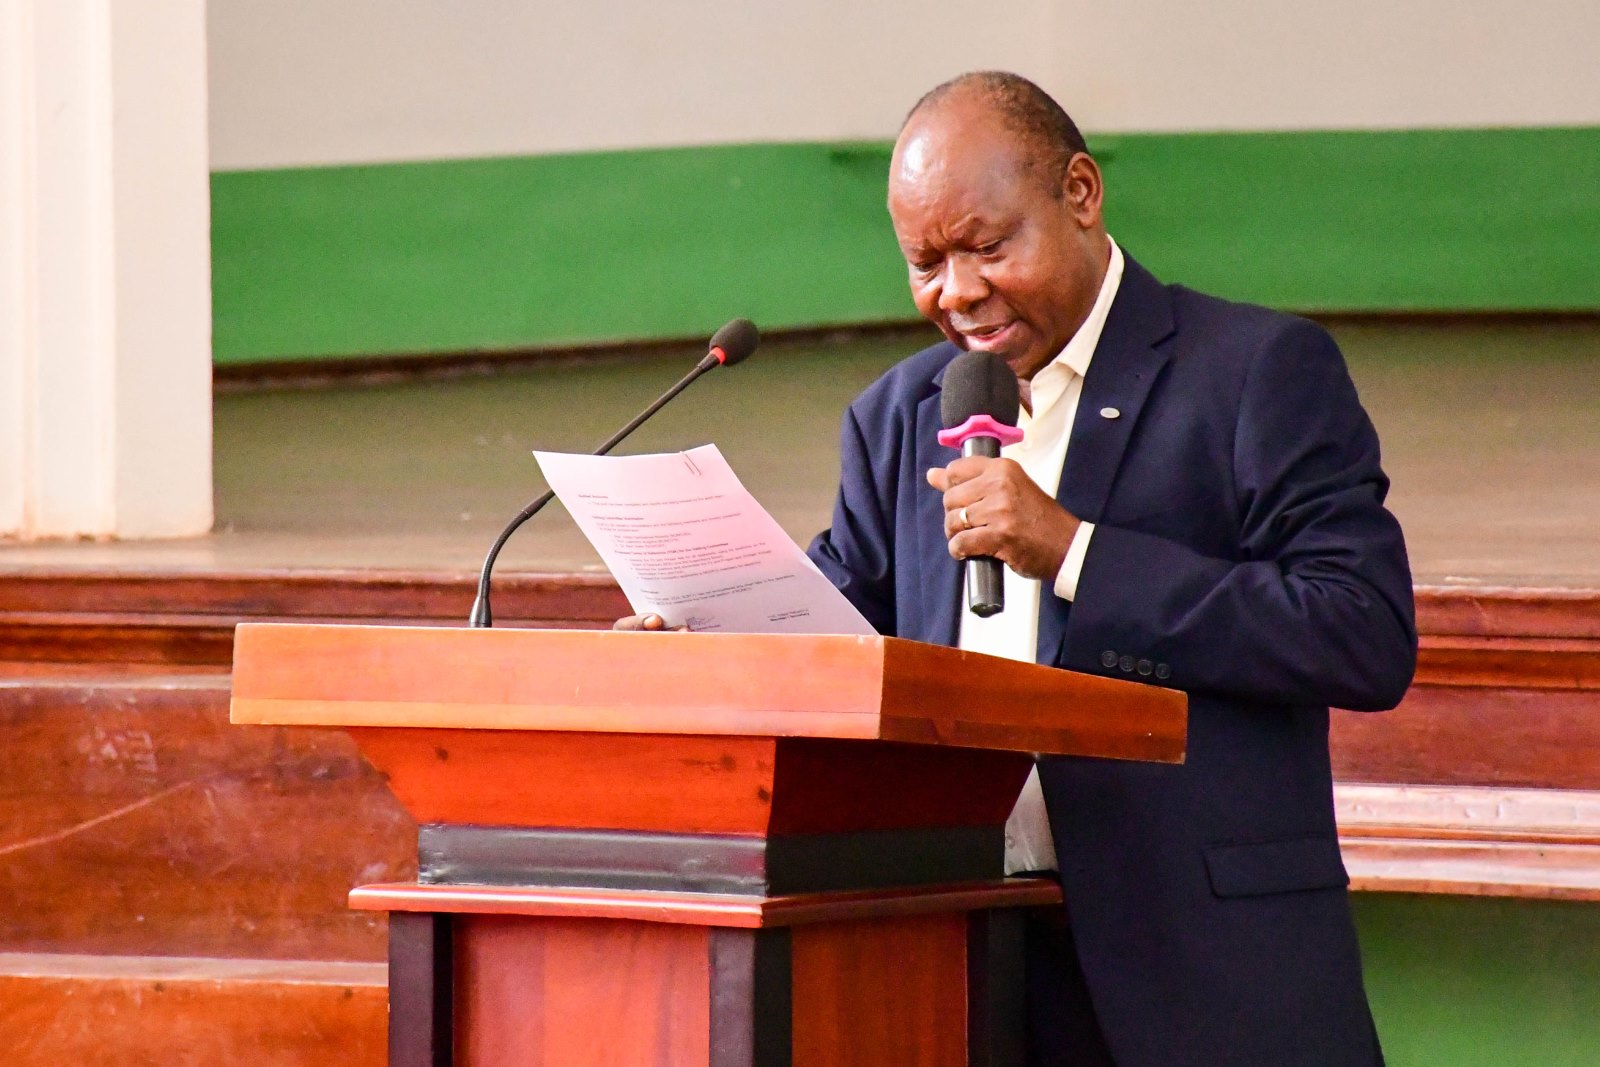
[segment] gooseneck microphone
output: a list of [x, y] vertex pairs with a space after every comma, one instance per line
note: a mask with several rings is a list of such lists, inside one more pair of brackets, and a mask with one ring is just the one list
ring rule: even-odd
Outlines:
[[[961, 450], [962, 455], [998, 458], [1002, 446], [1019, 442], [1023, 435], [1016, 425], [1020, 407], [1017, 377], [1001, 358], [985, 351], [963, 352], [948, 364], [942, 381], [941, 418], [944, 428], [936, 436], [940, 444]], [[1004, 609], [1003, 565], [993, 557], [969, 557], [965, 562], [965, 581], [969, 611], [985, 619]]]
[[[605, 455], [704, 373], [720, 366], [732, 366], [748, 358], [760, 344], [759, 330], [749, 320], [741, 318], [730, 321], [715, 333], [709, 343], [709, 350], [693, 369], [639, 414], [594, 450], [593, 455]], [[554, 498], [554, 491], [547, 491], [524, 508], [507, 524], [489, 549], [480, 572], [476, 596], [469, 619], [469, 626], [476, 628], [491, 628], [490, 585], [491, 573], [498, 554], [513, 533]]]

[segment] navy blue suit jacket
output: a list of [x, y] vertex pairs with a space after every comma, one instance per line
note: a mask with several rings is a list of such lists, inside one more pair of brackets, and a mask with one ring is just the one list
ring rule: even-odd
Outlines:
[[[1188, 754], [1179, 767], [1085, 758], [1049, 758], [1040, 765], [1070, 921], [1100, 1026], [1121, 1067], [1329, 1067], [1380, 1062], [1365, 997], [1334, 822], [1327, 736], [1329, 705], [1360, 710], [1392, 708], [1411, 682], [1416, 650], [1411, 581], [1401, 530], [1387, 509], [1377, 440], [1333, 339], [1311, 322], [1161, 284], [1130, 258], [1085, 381], [1057, 498], [1068, 511], [1096, 525], [1073, 603], [1044, 593], [1039, 622], [1038, 663], [1180, 688], [1190, 695]], [[958, 349], [944, 342], [895, 366], [851, 405], [844, 419], [841, 483], [832, 526], [811, 545], [811, 557], [883, 634], [948, 645], [957, 640], [961, 569], [946, 551], [940, 498], [923, 476], [955, 455], [937, 444], [941, 374]]]

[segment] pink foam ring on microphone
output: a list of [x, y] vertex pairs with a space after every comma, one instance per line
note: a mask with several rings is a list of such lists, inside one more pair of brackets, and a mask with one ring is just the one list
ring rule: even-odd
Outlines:
[[940, 445], [960, 449], [969, 439], [986, 436], [996, 438], [1002, 446], [1015, 444], [1023, 440], [1023, 433], [1019, 428], [1001, 423], [988, 414], [977, 414], [970, 417], [959, 426], [941, 430], [936, 436]]
[[715, 358], [720, 365], [725, 365], [727, 360], [727, 354], [721, 346], [715, 346], [709, 349], [709, 354]]

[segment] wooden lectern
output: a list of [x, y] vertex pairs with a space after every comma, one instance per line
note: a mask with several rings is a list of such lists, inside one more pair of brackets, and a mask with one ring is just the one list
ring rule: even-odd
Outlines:
[[419, 881], [355, 888], [351, 906], [390, 912], [390, 1067], [633, 1067], [898, 1067], [1021, 1062], [1021, 907], [1060, 900], [1053, 881], [1003, 878], [1003, 825], [1037, 752], [1176, 762], [1183, 758], [1187, 702], [1176, 692], [888, 638], [241, 624], [236, 635], [232, 716], [234, 723], [345, 727], [419, 824]]

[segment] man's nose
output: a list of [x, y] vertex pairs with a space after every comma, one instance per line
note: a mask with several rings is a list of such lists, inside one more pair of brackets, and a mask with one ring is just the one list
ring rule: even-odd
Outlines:
[[947, 260], [944, 280], [941, 289], [939, 303], [941, 310], [961, 312], [969, 309], [984, 299], [988, 294], [988, 287], [975, 263], [963, 256], [952, 256]]

